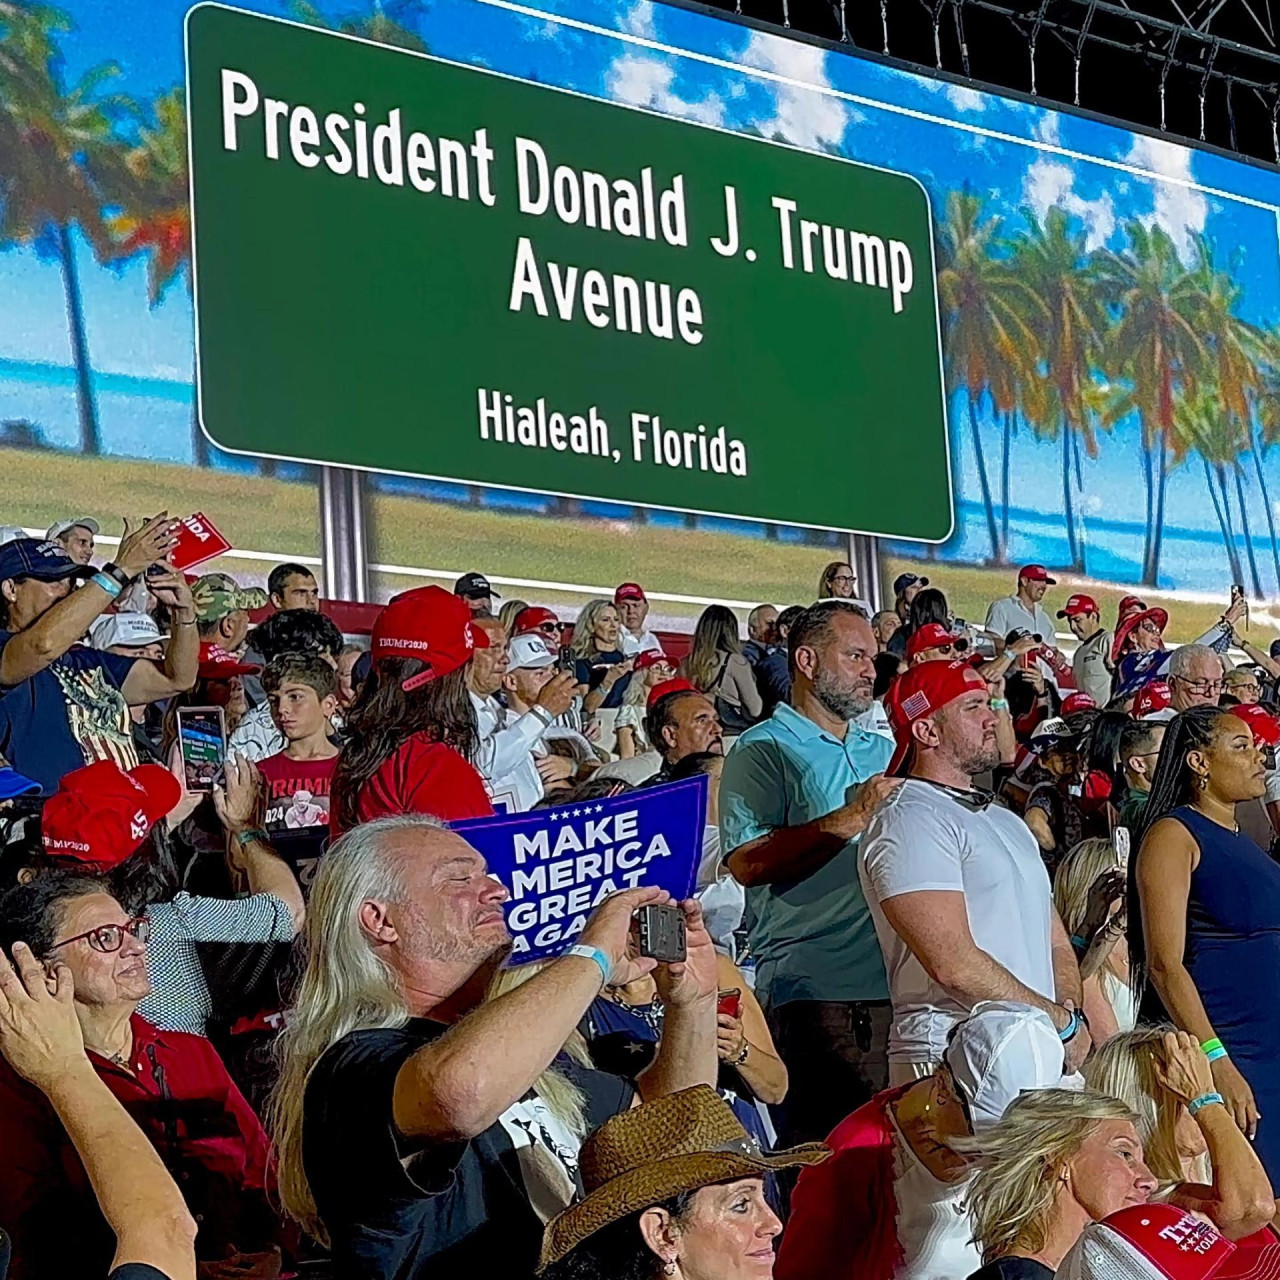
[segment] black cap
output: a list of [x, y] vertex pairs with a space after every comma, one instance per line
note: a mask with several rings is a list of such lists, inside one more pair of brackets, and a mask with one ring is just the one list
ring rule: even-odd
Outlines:
[[894, 596], [901, 596], [907, 588], [917, 584], [922, 587], [927, 586], [929, 582], [929, 578], [911, 573], [902, 573], [895, 580], [893, 586]]
[[492, 589], [488, 580], [483, 574], [471, 572], [463, 575], [456, 582], [453, 590], [455, 595], [465, 598], [478, 598], [488, 596], [494, 598], [501, 598], [498, 592]]
[[73, 561], [59, 543], [23, 537], [13, 540], [0, 546], [0, 580], [31, 578], [43, 581], [58, 581], [70, 578], [86, 578], [94, 576], [96, 570]]

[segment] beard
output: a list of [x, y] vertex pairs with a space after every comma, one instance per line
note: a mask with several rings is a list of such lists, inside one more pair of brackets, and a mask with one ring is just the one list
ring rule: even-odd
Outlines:
[[956, 762], [959, 768], [971, 777], [993, 770], [999, 765], [1001, 758], [999, 747], [993, 735], [990, 739], [984, 738], [981, 743], [972, 747], [963, 755], [958, 757]]
[[820, 668], [816, 674], [813, 683], [815, 696], [832, 715], [840, 719], [851, 720], [869, 709], [872, 702], [872, 685], [868, 682], [861, 682], [851, 687], [840, 684], [834, 674], [828, 670]]

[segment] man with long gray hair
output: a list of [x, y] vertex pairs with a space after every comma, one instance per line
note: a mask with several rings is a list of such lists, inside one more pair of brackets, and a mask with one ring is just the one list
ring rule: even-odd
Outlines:
[[565, 1052], [581, 1018], [606, 983], [621, 986], [652, 970], [667, 1012], [659, 1054], [638, 1085], [645, 1099], [716, 1080], [716, 958], [696, 901], [683, 902], [688, 951], [685, 963], [666, 965], [628, 955], [629, 926], [637, 908], [669, 899], [657, 888], [630, 889], [607, 898], [590, 917], [575, 946], [511, 991], [485, 999], [486, 989], [512, 944], [502, 909], [508, 893], [465, 839], [425, 815], [398, 815], [355, 827], [323, 859], [312, 890], [305, 934], [307, 964], [281, 1045], [282, 1069], [271, 1113], [283, 1207], [313, 1235], [331, 1244], [336, 1274], [354, 1277], [533, 1277], [544, 1220], [567, 1205], [575, 1193], [578, 1147], [588, 1131], [636, 1101], [623, 1080], [591, 1070]]

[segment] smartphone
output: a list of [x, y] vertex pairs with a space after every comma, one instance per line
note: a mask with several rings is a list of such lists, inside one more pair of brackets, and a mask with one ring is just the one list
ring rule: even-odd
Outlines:
[[182, 707], [177, 710], [177, 722], [185, 790], [194, 793], [208, 793], [222, 783], [224, 777], [227, 743], [224, 708], [215, 706], [200, 707]]
[[740, 989], [728, 989], [718, 991], [718, 998], [717, 1011], [718, 1015], [725, 1015], [735, 1018], [740, 1017], [741, 1001], [741, 994]]
[[559, 651], [558, 666], [561, 671], [572, 674], [576, 671], [575, 659], [570, 646], [566, 644], [560, 646]]
[[687, 953], [684, 914], [678, 906], [654, 904], [640, 908], [636, 915], [640, 955], [668, 963], [684, 961]]
[[1231, 585], [1231, 600], [1234, 601], [1240, 598], [1244, 595], [1244, 589], [1242, 585], [1237, 583]]

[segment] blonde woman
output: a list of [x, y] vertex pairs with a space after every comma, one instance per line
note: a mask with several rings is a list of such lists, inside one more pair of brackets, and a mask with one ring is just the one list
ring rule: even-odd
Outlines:
[[704, 610], [696, 625], [691, 651], [681, 666], [680, 673], [713, 701], [726, 734], [741, 733], [763, 716], [763, 703], [752, 668], [743, 654], [737, 616], [725, 606], [711, 605]]
[[502, 606], [498, 614], [498, 619], [506, 635], [510, 637], [515, 634], [514, 625], [516, 617], [523, 611], [529, 607], [526, 601], [515, 599], [509, 599]]
[[[1137, 1020], [1137, 1008], [1131, 991], [1123, 899], [1117, 896], [1109, 919], [1095, 939], [1096, 950], [1090, 946], [1091, 959], [1101, 962], [1096, 970], [1084, 978], [1082, 1003], [1094, 1043], [1099, 1045], [1119, 1032], [1132, 1030]], [[1090, 903], [1090, 891], [1101, 878], [1122, 870], [1121, 861], [1110, 839], [1094, 838], [1077, 843], [1059, 865], [1054, 877], [1054, 902], [1069, 936], [1074, 937], [1085, 935]]]
[[645, 754], [652, 749], [644, 727], [649, 694], [655, 686], [673, 677], [676, 667], [662, 651], [647, 650], [634, 658], [634, 678], [630, 680], [615, 724], [616, 740], [616, 753], [622, 760]]
[[575, 622], [570, 650], [579, 684], [587, 687], [583, 709], [590, 715], [607, 708], [615, 717], [627, 687], [627, 679], [633, 668], [633, 659], [626, 658], [619, 647], [621, 623], [616, 606], [608, 599], [593, 599], [582, 608]]
[[1093, 1092], [1050, 1089], [1024, 1093], [1009, 1106], [1000, 1122], [980, 1137], [954, 1142], [957, 1147], [974, 1156], [978, 1167], [968, 1198], [974, 1238], [986, 1262], [969, 1280], [1050, 1280], [1086, 1225], [1127, 1206], [1147, 1203], [1159, 1183], [1145, 1165], [1134, 1112], [1118, 1099]]
[[1090, 1087], [1118, 1098], [1134, 1110], [1149, 1167], [1161, 1184], [1161, 1197], [1182, 1208], [1204, 1214], [1229, 1238], [1239, 1240], [1271, 1222], [1276, 1207], [1265, 1171], [1253, 1149], [1216, 1093], [1208, 1059], [1193, 1035], [1168, 1028], [1142, 1028], [1114, 1036], [1094, 1054], [1083, 1071]]

